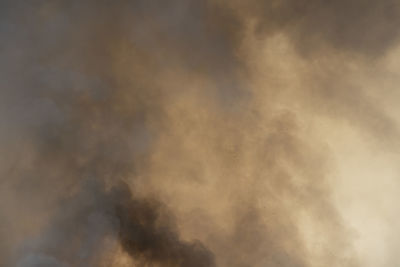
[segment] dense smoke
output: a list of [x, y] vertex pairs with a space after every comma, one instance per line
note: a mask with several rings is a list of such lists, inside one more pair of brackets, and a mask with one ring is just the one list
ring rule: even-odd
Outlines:
[[187, 0], [157, 1], [132, 0], [8, 1], [0, 2], [0, 86], [0, 145], [4, 150], [0, 158], [0, 266], [34, 267], [107, 266], [228, 267], [261, 266], [275, 267], [361, 266], [353, 241], [355, 236], [333, 201], [328, 177], [335, 175], [328, 145], [315, 131], [314, 120], [347, 122], [375, 146], [396, 149], [399, 134], [396, 121], [378, 102], [372, 90], [360, 86], [361, 74], [372, 72], [370, 64], [378, 64], [397, 44], [400, 28], [400, 6], [394, 1], [319, 1], [288, 0], [266, 1]]

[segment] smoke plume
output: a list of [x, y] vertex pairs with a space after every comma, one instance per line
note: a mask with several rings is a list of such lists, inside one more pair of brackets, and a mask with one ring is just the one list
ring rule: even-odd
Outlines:
[[[345, 183], [347, 173], [343, 140], [357, 140], [354, 151], [384, 150], [391, 155], [398, 151], [398, 113], [387, 107], [395, 94], [390, 85], [397, 82], [391, 57], [396, 54], [400, 29], [400, 5], [393, 1], [251, 0], [247, 1], [205, 0], [160, 0], [12, 1], [5, 0], [0, 2], [0, 144], [3, 152], [0, 157], [0, 266], [35, 267], [110, 266], [223, 267], [266, 266], [270, 267], [369, 266], [394, 266], [396, 262], [389, 253], [363, 259], [370, 249], [357, 220], [362, 212], [349, 204], [351, 212], [345, 208], [340, 197], [358, 203], [351, 190], [353, 183]], [[382, 84], [388, 97], [381, 97], [377, 84]], [[390, 233], [393, 224], [385, 227]], [[395, 250], [395, 243], [388, 251]]]

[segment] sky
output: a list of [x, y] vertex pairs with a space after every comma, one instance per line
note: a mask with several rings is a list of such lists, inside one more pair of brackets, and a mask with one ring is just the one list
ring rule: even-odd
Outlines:
[[172, 0], [168, 1], [120, 0], [40, 0], [36, 1], [2, 0], [0, 4], [0, 243], [0, 266], [11, 267], [352, 267], [399, 266], [399, 182], [400, 92], [397, 87], [400, 81], [400, 4], [393, 0], [370, 1], [354, 0], [323, 1], [319, 0]]

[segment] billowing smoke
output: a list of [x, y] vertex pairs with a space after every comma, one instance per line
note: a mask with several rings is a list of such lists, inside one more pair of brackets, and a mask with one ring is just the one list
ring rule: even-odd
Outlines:
[[356, 230], [349, 226], [333, 200], [331, 179], [335, 174], [330, 146], [323, 137], [332, 123], [350, 125], [375, 147], [396, 149], [399, 134], [395, 118], [377, 101], [375, 90], [363, 86], [361, 81], [372, 71], [371, 64], [378, 66], [396, 46], [400, 31], [400, 6], [394, 1], [324, 1], [282, 0], [270, 1], [180, 0], [56, 1], [42, 0], [33, 2], [4, 0], [0, 4], [0, 55], [0, 144], [3, 152], [0, 158], [0, 266], [34, 267], [111, 266], [224, 267], [264, 266], [273, 267], [362, 266], [354, 244]]
[[179, 237], [174, 219], [165, 207], [160, 203], [154, 200], [136, 199], [132, 196], [128, 186], [122, 183], [114, 186], [105, 192], [105, 185], [95, 181], [89, 181], [70, 199], [61, 204], [62, 208], [50, 222], [49, 227], [36, 239], [27, 244], [22, 253], [22, 259], [18, 261], [17, 266], [105, 266], [111, 263], [107, 257], [117, 239], [125, 251], [139, 262], [149, 262], [166, 266], [215, 266], [213, 255], [199, 242], [183, 242]]

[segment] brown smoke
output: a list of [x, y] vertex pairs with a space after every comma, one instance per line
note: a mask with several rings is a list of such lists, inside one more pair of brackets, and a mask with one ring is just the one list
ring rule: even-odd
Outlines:
[[256, 266], [286, 267], [339, 266], [361, 266], [353, 245], [353, 234], [333, 202], [328, 177], [334, 175], [329, 146], [310, 130], [313, 118], [350, 123], [377, 147], [396, 147], [398, 134], [396, 121], [376, 101], [374, 94], [360, 86], [356, 76], [369, 70], [369, 64], [377, 64], [396, 44], [400, 28], [400, 6], [394, 1], [301, 1], [289, 0], [267, 1], [184, 0], [56, 1], [41, 0], [34, 3], [23, 1], [3, 1], [0, 5], [1, 22], [0, 105], [0, 143], [4, 152], [0, 159], [0, 216], [0, 265], [24, 267], [109, 266], [233, 267]]

